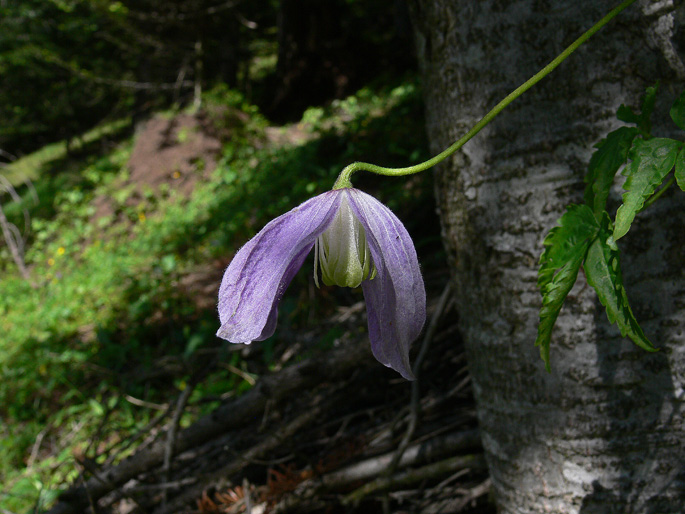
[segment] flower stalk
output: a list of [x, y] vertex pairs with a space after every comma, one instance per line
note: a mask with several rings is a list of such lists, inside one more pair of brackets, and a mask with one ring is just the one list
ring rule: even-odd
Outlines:
[[446, 149], [430, 159], [414, 166], [395, 168], [390, 168], [363, 162], [356, 162], [345, 167], [334, 184], [333, 189], [352, 187], [351, 176], [358, 171], [365, 171], [388, 176], [402, 176], [422, 172], [436, 165], [453, 154], [478, 133], [511, 103], [549, 74], [578, 48], [627, 7], [637, 0], [624, 0], [623, 2], [607, 14], [599, 21], [571, 44], [547, 65], [504, 98], [463, 136]]

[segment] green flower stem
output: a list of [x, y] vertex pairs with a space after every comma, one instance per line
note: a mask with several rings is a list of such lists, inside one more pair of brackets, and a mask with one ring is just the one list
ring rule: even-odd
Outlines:
[[343, 169], [335, 183], [333, 189], [352, 187], [351, 180], [352, 174], [358, 171], [366, 171], [389, 176], [400, 176], [418, 173], [426, 170], [439, 163], [454, 153], [473, 137], [513, 101], [537, 83], [551, 72], [579, 47], [622, 11], [637, 0], [624, 0], [621, 4], [612, 10], [591, 28], [582, 35], [546, 66], [502, 100], [462, 137], [442, 152], [427, 161], [413, 166], [398, 168], [389, 168], [362, 162], [354, 162]]

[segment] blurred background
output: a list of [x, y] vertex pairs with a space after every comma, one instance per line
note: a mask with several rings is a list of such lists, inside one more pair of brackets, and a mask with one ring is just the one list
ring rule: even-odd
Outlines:
[[[361, 291], [313, 287], [311, 256], [283, 300], [276, 336], [247, 348], [217, 340], [216, 296], [221, 276], [236, 250], [269, 220], [330, 187], [343, 167], [354, 160], [405, 166], [427, 158], [421, 93], [412, 46], [412, 34], [405, 2], [381, 0], [0, 0], [0, 337], [0, 504], [2, 512], [40, 512], [52, 506], [60, 490], [120, 461], [176, 425], [185, 428], [220, 405], [249, 391], [261, 377], [337, 345], [349, 333], [368, 344]], [[399, 180], [358, 175], [355, 185], [377, 196], [402, 218], [415, 239], [431, 299], [442, 291], [446, 273], [430, 173]], [[359, 376], [350, 393], [362, 396], [353, 409], [402, 408], [408, 404], [408, 386], [369, 357], [370, 374], [393, 388], [381, 393]], [[250, 477], [265, 484], [268, 469], [290, 476], [271, 461]], [[135, 496], [137, 508], [158, 504], [159, 498], [148, 491]], [[280, 461], [296, 469], [306, 468], [306, 462], [293, 458]], [[361, 452], [360, 429], [344, 441], [354, 440]], [[396, 411], [374, 418], [389, 424]], [[128, 511], [112, 499], [109, 510]], [[196, 503], [198, 510], [211, 511], [210, 504]], [[183, 398], [183, 408], [174, 410], [178, 398]]]

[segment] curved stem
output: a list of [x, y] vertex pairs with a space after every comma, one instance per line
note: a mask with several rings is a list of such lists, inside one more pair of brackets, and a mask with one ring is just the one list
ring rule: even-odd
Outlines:
[[333, 189], [352, 187], [351, 180], [352, 174], [358, 171], [366, 171], [389, 176], [400, 176], [412, 174], [424, 171], [437, 164], [454, 153], [473, 137], [512, 102], [550, 73], [573, 52], [622, 11], [637, 0], [624, 0], [621, 4], [612, 10], [591, 28], [578, 38], [552, 61], [524, 83], [513, 91], [501, 101], [462, 137], [442, 152], [427, 161], [413, 166], [398, 168], [389, 168], [362, 162], [355, 162], [344, 168], [335, 183]]

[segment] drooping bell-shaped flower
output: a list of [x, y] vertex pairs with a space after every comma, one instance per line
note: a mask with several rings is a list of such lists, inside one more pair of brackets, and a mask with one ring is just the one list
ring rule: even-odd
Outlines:
[[418, 337], [425, 321], [425, 291], [413, 242], [399, 219], [378, 200], [354, 188], [342, 188], [323, 193], [273, 220], [239, 250], [224, 275], [220, 289], [218, 306], [221, 326], [216, 335], [233, 343], [247, 343], [266, 339], [274, 333], [277, 320], [278, 305], [289, 284], [311, 250], [315, 246], [315, 279], [318, 285], [318, 265], [325, 284], [356, 287], [361, 284], [367, 305], [369, 335], [374, 356], [383, 364], [394, 369], [407, 379], [413, 379], [409, 359], [410, 344]]

